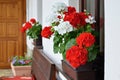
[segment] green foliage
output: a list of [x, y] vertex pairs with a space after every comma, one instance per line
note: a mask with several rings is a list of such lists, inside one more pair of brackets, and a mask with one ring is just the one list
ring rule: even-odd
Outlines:
[[[63, 58], [64, 59], [65, 59], [66, 53], [66, 52], [71, 46], [76, 45], [76, 37], [80, 35], [80, 33], [85, 32], [90, 32], [94, 35], [96, 36], [99, 34], [90, 27], [92, 26], [88, 24], [87, 26], [86, 24], [86, 27], [75, 30], [70, 32], [63, 35], [58, 34], [58, 32], [55, 32], [54, 35], [54, 40], [53, 38], [54, 46], [53, 47], [54, 53], [58, 53], [62, 54]], [[89, 62], [93, 61], [96, 57], [99, 51], [99, 47], [95, 44], [94, 45], [88, 48], [87, 49], [89, 53], [88, 54], [88, 62]]]
[[98, 47], [94, 45], [93, 46], [88, 48], [88, 53], [89, 51], [88, 58], [88, 62], [90, 62], [96, 59], [97, 55], [99, 51], [99, 47]]
[[37, 23], [32, 26], [32, 28], [30, 28], [27, 32], [27, 36], [28, 34], [29, 38], [35, 39], [39, 38], [37, 37], [40, 36], [40, 33], [42, 29], [42, 25], [37, 22]]
[[66, 50], [71, 47], [71, 46], [75, 44], [75, 38], [77, 35], [76, 31], [73, 31], [68, 34], [62, 35], [61, 35], [56, 32], [55, 31], [53, 42], [54, 42], [53, 49], [54, 53], [61, 53], [63, 57], [64, 60], [66, 55]]
[[87, 24], [86, 27], [86, 32], [92, 32], [93, 31], [90, 24]]
[[76, 44], [76, 42], [74, 38], [70, 40], [66, 43], [65, 50], [69, 49], [70, 47]]

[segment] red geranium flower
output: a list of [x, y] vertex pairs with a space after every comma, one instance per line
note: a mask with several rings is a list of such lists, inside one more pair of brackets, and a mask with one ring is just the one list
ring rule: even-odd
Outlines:
[[75, 7], [69, 6], [68, 7], [68, 13], [72, 13], [77, 11], [76, 10]]
[[32, 28], [32, 24], [30, 22], [26, 22], [24, 27], [27, 29], [28, 29]]
[[72, 26], [76, 28], [78, 28], [78, 25], [80, 25], [80, 20], [79, 16], [80, 18], [79, 13], [74, 13], [76, 12], [69, 14], [70, 15], [65, 15], [64, 20], [65, 21], [69, 21]]
[[80, 18], [79, 16], [80, 20], [80, 26], [85, 26], [86, 24], [86, 23], [85, 19], [88, 18], [88, 14], [87, 16], [85, 12], [80, 12], [79, 14]]
[[36, 20], [33, 18], [31, 18], [30, 21], [32, 24], [36, 23]]
[[26, 22], [21, 29], [21, 32], [24, 32], [28, 29], [32, 28], [32, 24], [30, 22]]
[[87, 32], [83, 32], [85, 33], [81, 33], [76, 39], [76, 41], [80, 48], [81, 47], [89, 47], [93, 45], [95, 41], [95, 38], [91, 33]]
[[88, 58], [87, 56], [88, 52], [85, 48], [80, 48], [77, 46], [72, 46], [71, 48], [66, 51], [66, 56], [67, 62], [68, 60], [70, 64], [75, 68], [80, 67], [78, 66], [83, 65], [87, 62]]
[[26, 35], [30, 37], [28, 38], [34, 39], [38, 39], [38, 35], [39, 36], [42, 29], [42, 25], [40, 24], [38, 23], [40, 22], [35, 22], [37, 21], [33, 18], [30, 19], [30, 20], [23, 24], [23, 26], [21, 28], [21, 32], [24, 32], [22, 33], [26, 32]]
[[47, 27], [47, 25], [41, 32], [41, 36], [47, 38], [49, 38], [53, 33], [51, 30], [52, 27], [50, 26]]
[[72, 13], [76, 12], [76, 11], [75, 7], [69, 6], [68, 7], [68, 11], [63, 14], [68, 15]]

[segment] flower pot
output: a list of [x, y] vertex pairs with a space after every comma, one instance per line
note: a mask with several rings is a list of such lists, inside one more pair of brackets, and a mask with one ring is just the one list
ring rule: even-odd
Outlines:
[[66, 74], [66, 75], [70, 77], [74, 80], [95, 80], [95, 72], [96, 71], [92, 70], [92, 66], [91, 63], [88, 63], [84, 65], [79, 67], [76, 69], [71, 66], [67, 61], [63, 60], [62, 61], [62, 66], [63, 70]]
[[31, 66], [14, 66], [11, 62], [11, 68], [14, 76], [31, 76]]
[[37, 48], [41, 49], [42, 47], [42, 37], [40, 36], [38, 36], [38, 39], [34, 39], [33, 45], [34, 44]]

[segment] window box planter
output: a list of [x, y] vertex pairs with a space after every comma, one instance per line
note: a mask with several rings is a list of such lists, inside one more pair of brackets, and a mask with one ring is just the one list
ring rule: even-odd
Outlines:
[[67, 76], [71, 77], [72, 80], [95, 80], [95, 72], [92, 68], [92, 67], [91, 63], [89, 63], [79, 67], [80, 68], [74, 69], [67, 61], [63, 60], [62, 61], [62, 67], [64, 72]]
[[38, 49], [42, 49], [42, 38], [40, 34], [38, 37], [38, 39], [34, 39], [33, 41], [33, 45], [37, 47]]

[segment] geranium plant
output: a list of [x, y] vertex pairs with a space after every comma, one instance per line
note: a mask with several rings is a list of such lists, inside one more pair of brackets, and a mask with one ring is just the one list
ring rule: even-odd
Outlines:
[[22, 33], [26, 32], [29, 37], [29, 38], [34, 39], [38, 39], [38, 38], [40, 35], [40, 33], [42, 29], [42, 25], [40, 23], [39, 25], [39, 21], [38, 23], [34, 18], [31, 18], [30, 21], [27, 22], [23, 24], [22, 29], [21, 27], [21, 32], [24, 32]]
[[18, 56], [16, 56], [11, 59], [11, 63], [15, 66], [22, 66], [31, 65], [32, 63], [32, 58], [30, 57]]
[[75, 8], [76, 7], [68, 6], [63, 3], [55, 3], [52, 8], [52, 14], [47, 17], [48, 22], [50, 25], [44, 27], [44, 28], [41, 33], [42, 37], [49, 38], [53, 35], [54, 37], [53, 41], [54, 45], [53, 44], [54, 53], [61, 53], [63, 55], [63, 59], [65, 59], [75, 68], [76, 68], [87, 63], [87, 62], [91, 62], [91, 61], [95, 60], [96, 57], [98, 52], [98, 45], [96, 43], [96, 36], [97, 36], [96, 32], [94, 28], [95, 27], [94, 24], [96, 22], [91, 14], [86, 11], [82, 12], [77, 12]]

